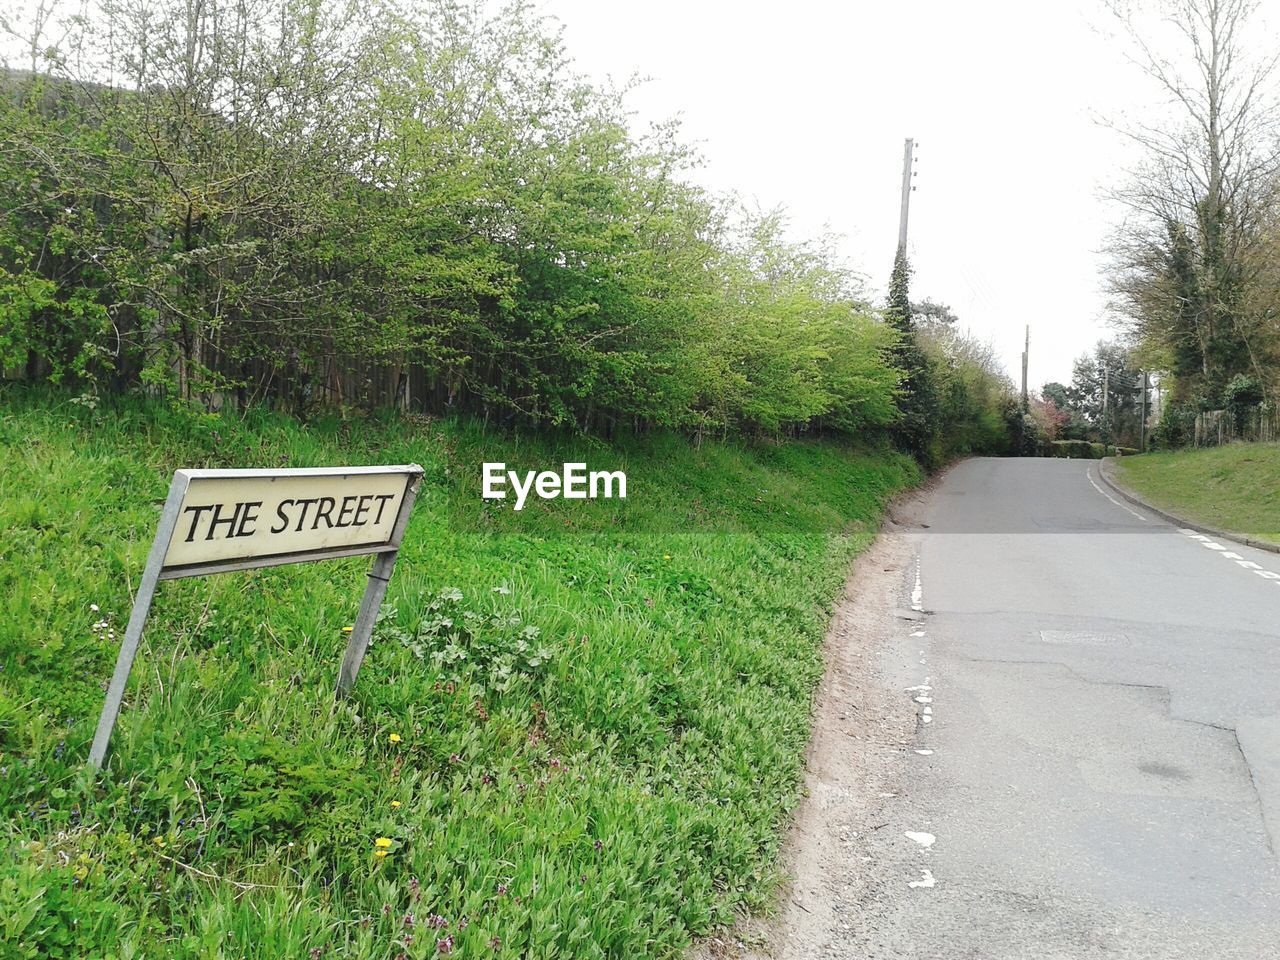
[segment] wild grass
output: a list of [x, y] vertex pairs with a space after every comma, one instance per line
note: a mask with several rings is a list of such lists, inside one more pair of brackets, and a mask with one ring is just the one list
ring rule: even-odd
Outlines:
[[[815, 442], [773, 447], [690, 443], [674, 436], [587, 447], [591, 466], [627, 469], [629, 500], [538, 504], [519, 518], [478, 505], [479, 462], [556, 466], [583, 442], [487, 434], [472, 423], [326, 419], [305, 425], [266, 412], [228, 419], [134, 401], [88, 410], [60, 396], [0, 393], [0, 846], [0, 958], [78, 958], [666, 957], [770, 891], [781, 827], [796, 798], [824, 627], [852, 557], [869, 542], [885, 498], [919, 478], [901, 455]], [[365, 558], [162, 583], [103, 775], [85, 769], [87, 749], [169, 478], [177, 466], [294, 466], [418, 462], [427, 474], [375, 639], [352, 697], [335, 705], [332, 685], [364, 583]]]
[[1120, 480], [1156, 505], [1187, 519], [1280, 545], [1280, 443], [1252, 444], [1241, 443], [1213, 448], [1152, 453], [1118, 459]]

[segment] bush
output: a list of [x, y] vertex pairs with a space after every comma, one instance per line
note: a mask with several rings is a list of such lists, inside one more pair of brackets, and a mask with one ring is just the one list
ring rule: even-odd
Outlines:
[[1048, 442], [1048, 456], [1073, 459], [1101, 459], [1104, 454], [1103, 444], [1080, 440], [1057, 440]]
[[1194, 440], [1194, 429], [1197, 410], [1195, 404], [1178, 404], [1168, 403], [1163, 409], [1158, 423], [1151, 437], [1152, 448], [1169, 449], [1188, 445]]
[[1238, 434], [1244, 430], [1250, 412], [1263, 402], [1265, 397], [1262, 387], [1256, 378], [1242, 374], [1238, 374], [1230, 380], [1224, 389], [1222, 398], [1223, 406], [1231, 415], [1235, 430]]

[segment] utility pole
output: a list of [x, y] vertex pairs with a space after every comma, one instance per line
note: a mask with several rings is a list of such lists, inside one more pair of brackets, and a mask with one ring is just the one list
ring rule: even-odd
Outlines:
[[1022, 390], [1021, 392], [1023, 409], [1025, 413], [1029, 408], [1028, 377], [1029, 351], [1029, 323], [1026, 327], [1026, 334], [1024, 350], [1022, 357]]
[[1109, 440], [1110, 432], [1108, 428], [1108, 408], [1109, 386], [1109, 368], [1105, 362], [1103, 368], [1102, 405], [1100, 431], [1101, 439], [1104, 446], [1104, 456]]
[[1149, 373], [1143, 370], [1143, 382], [1141, 404], [1140, 445], [1139, 452], [1146, 452], [1147, 438], [1148, 401], [1149, 385]]
[[1029, 411], [1028, 378], [1029, 334], [1029, 324], [1026, 328], [1026, 340], [1022, 357], [1022, 375], [1021, 406], [1017, 432], [1018, 436], [1018, 456], [1026, 456], [1026, 445], [1025, 440], [1027, 415]]
[[906, 138], [904, 146], [904, 152], [901, 197], [899, 237], [897, 252], [899, 258], [905, 259], [906, 255], [910, 193], [913, 191], [912, 180], [914, 176], [913, 165], [914, 139]]

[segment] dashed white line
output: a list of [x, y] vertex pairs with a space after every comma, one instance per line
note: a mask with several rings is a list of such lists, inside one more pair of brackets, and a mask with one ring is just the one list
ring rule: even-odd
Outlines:
[[1240, 554], [1229, 550], [1224, 546], [1215, 542], [1209, 537], [1187, 528], [1179, 528], [1179, 532], [1191, 539], [1198, 542], [1203, 546], [1234, 562], [1239, 566], [1256, 574], [1266, 580], [1274, 582], [1280, 581], [1280, 574], [1265, 568], [1253, 561], [1244, 559]]

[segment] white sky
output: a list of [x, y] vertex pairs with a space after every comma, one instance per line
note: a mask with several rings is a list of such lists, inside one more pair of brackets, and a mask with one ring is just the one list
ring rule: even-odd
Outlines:
[[845, 249], [878, 298], [884, 294], [896, 246], [903, 139], [917, 139], [917, 188], [911, 203], [909, 255], [915, 269], [913, 300], [930, 297], [952, 305], [966, 328], [992, 343], [1016, 382], [1025, 323], [1031, 323], [1030, 385], [1070, 378], [1072, 359], [1115, 331], [1105, 323], [1099, 251], [1118, 212], [1101, 194], [1120, 177], [1130, 155], [1122, 138], [1096, 120], [1153, 103], [1150, 83], [1126, 58], [1100, 0], [967, 0], [791, 0], [785, 1], [655, 0], [625, 5], [607, 0], [541, 0], [537, 8], [563, 22], [568, 51], [586, 74], [620, 82], [636, 72], [651, 79], [631, 97], [638, 127], [677, 115], [707, 161], [697, 178], [714, 190], [734, 190], [765, 207], [786, 206], [797, 237], [828, 227], [847, 238]]

